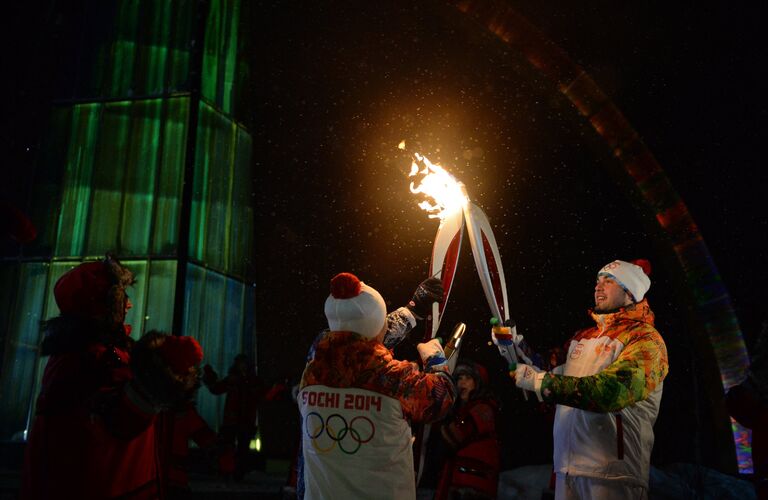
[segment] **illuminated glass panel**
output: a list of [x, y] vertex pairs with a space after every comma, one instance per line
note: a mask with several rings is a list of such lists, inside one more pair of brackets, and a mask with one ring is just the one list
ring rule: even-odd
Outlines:
[[[245, 321], [250, 305], [245, 303], [245, 287], [243, 283], [214, 271], [190, 263], [187, 269], [187, 277], [184, 334], [195, 337], [200, 343], [204, 351], [203, 364], [211, 364], [221, 377], [225, 377], [235, 356], [242, 351]], [[203, 417], [212, 427], [217, 428], [221, 420], [225, 396], [214, 396], [204, 387], [198, 394], [198, 410]]]
[[224, 361], [231, 363], [233, 357], [232, 353], [237, 354], [241, 351], [243, 334], [244, 304], [244, 292], [245, 286], [242, 282], [232, 279], [226, 279], [225, 286], [225, 298], [223, 306], [223, 324], [221, 330], [222, 337], [221, 350], [226, 357]]
[[158, 179], [155, 198], [152, 242], [151, 253], [155, 255], [162, 255], [167, 256], [176, 255], [178, 247], [178, 233], [183, 175], [186, 158], [187, 134], [189, 114], [189, 98], [177, 98], [164, 101], [166, 107], [163, 122], [162, 142], [160, 146], [160, 163], [157, 175]]
[[253, 194], [251, 157], [252, 147], [252, 138], [243, 128], [237, 128], [233, 175], [233, 186], [231, 206], [231, 229], [229, 250], [230, 254], [229, 263], [230, 272], [247, 280], [254, 275], [255, 267], [252, 262], [254, 245], [253, 239], [254, 231]]
[[250, 261], [253, 248], [253, 210], [251, 162], [252, 139], [246, 131], [205, 103], [201, 103], [197, 140], [197, 153], [191, 213], [190, 248], [189, 255], [193, 259], [217, 270], [240, 277], [245, 277], [253, 270]]
[[210, 118], [211, 127], [202, 132], [207, 135], [207, 148], [198, 150], [199, 154], [206, 156], [205, 167], [211, 170], [208, 179], [208, 204], [207, 219], [205, 223], [206, 234], [203, 259], [209, 266], [222, 271], [228, 271], [228, 251], [230, 243], [229, 238], [231, 223], [230, 215], [231, 211], [231, 188], [233, 180], [232, 172], [234, 151], [234, 124], [222, 115], [205, 106]]
[[139, 10], [141, 3], [134, 1], [118, 2], [118, 12], [115, 24], [116, 38], [105, 62], [111, 65], [111, 70], [105, 76], [105, 95], [112, 96], [126, 96], [132, 86], [133, 67], [135, 63], [136, 41], [136, 33], [139, 22]]
[[187, 89], [189, 81], [189, 54], [196, 3], [192, 0], [136, 1], [118, 2], [89, 2], [88, 30], [84, 34], [78, 50], [80, 55], [79, 63], [83, 63], [90, 76], [76, 86], [74, 97], [110, 97], [125, 98], [136, 95], [147, 96]]
[[62, 256], [78, 256], [82, 254], [90, 204], [94, 152], [99, 128], [101, 106], [97, 104], [78, 105], [73, 109], [69, 139], [69, 148], [65, 161], [64, 187], [57, 235], [55, 255]]
[[[9, 440], [26, 429], [29, 406], [35, 379], [35, 372], [40, 336], [40, 323], [45, 298], [46, 282], [48, 275], [48, 265], [43, 263], [25, 263], [18, 266], [19, 276], [17, 283], [15, 306], [11, 312], [9, 326], [6, 335], [5, 353], [3, 363], [2, 381], [0, 385], [0, 398], [3, 409], [0, 413], [0, 438]], [[11, 281], [4, 281], [10, 287]]]
[[156, 173], [158, 169], [159, 157], [159, 142], [161, 127], [161, 100], [149, 100], [145, 101], [135, 101], [132, 105], [132, 116], [126, 160], [124, 194], [120, 226], [119, 251], [121, 255], [145, 255], [149, 253], [149, 247]]
[[154, 260], [149, 262], [149, 275], [144, 313], [144, 319], [143, 332], [154, 330], [171, 332], [173, 320], [177, 262], [170, 260], [159, 261]]
[[202, 93], [203, 97], [213, 102], [226, 113], [232, 115], [234, 110], [233, 103], [236, 98], [235, 91], [240, 90], [236, 84], [238, 59], [238, 32], [240, 21], [240, 0], [212, 0], [210, 4], [205, 36], [202, 79]]
[[[68, 134], [70, 138], [68, 148], [58, 148], [59, 157], [46, 154], [44, 172], [54, 164], [65, 165], [61, 191], [61, 207], [54, 256], [74, 259], [83, 255], [99, 256], [111, 251], [123, 256], [175, 255], [177, 248], [181, 190], [186, 150], [186, 133], [188, 125], [188, 97], [77, 105], [67, 111], [56, 110], [53, 115], [50, 136]], [[35, 216], [34, 220], [51, 216], [54, 211], [49, 201]], [[43, 222], [43, 239], [47, 240], [48, 232]], [[46, 241], [37, 248], [50, 247], [50, 242]]]
[[[126, 170], [132, 167], [126, 162], [131, 125], [131, 101], [125, 101], [99, 105], [103, 112], [94, 116], [100, 135], [98, 145], [95, 149], [94, 169], [92, 181], [89, 185], [91, 189], [92, 203], [87, 221], [88, 237], [85, 249], [75, 254], [57, 254], [64, 256], [90, 255], [95, 256], [103, 255], [108, 251], [117, 251], [120, 212], [121, 212]], [[64, 188], [66, 193], [72, 186], [66, 181]], [[80, 144], [70, 143], [70, 149], [76, 149]]]

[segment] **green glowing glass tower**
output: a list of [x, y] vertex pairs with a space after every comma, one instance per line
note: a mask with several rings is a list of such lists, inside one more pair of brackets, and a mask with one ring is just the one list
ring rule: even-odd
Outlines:
[[[234, 356], [242, 351], [255, 358], [253, 234], [252, 138], [243, 122], [245, 85], [249, 77], [244, 3], [238, 0], [100, 1], [87, 1], [79, 17], [81, 33], [72, 54], [61, 54], [76, 62], [76, 69], [57, 90], [34, 172], [26, 209], [38, 230], [38, 238], [14, 255], [4, 255], [0, 268], [0, 328], [4, 330], [0, 382], [0, 440], [21, 439], [28, 425], [46, 358], [39, 357], [40, 321], [59, 314], [51, 291], [58, 277], [81, 262], [114, 253], [135, 272], [138, 282], [129, 292], [134, 305], [127, 318], [136, 338], [151, 328], [196, 337], [204, 347], [206, 363], [225, 373]], [[223, 401], [201, 390], [198, 411], [217, 428]]]

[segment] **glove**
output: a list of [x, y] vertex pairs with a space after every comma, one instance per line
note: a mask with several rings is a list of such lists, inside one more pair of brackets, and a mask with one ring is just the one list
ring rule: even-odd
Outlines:
[[541, 394], [541, 389], [542, 381], [547, 372], [544, 371], [535, 366], [521, 363], [519, 363], [515, 366], [510, 366], [510, 375], [515, 381], [516, 386], [524, 390], [535, 392], [539, 401], [543, 401]]
[[490, 324], [494, 325], [491, 332], [492, 341], [494, 345], [508, 348], [513, 347], [518, 358], [526, 362], [524, 363], [532, 364], [531, 360], [524, 351], [520, 344], [524, 340], [524, 336], [517, 333], [516, 326], [514, 320], [507, 320], [504, 326], [499, 325], [497, 319], [493, 318]]
[[509, 346], [513, 345], [518, 346], [523, 339], [523, 335], [517, 335], [516, 326], [513, 320], [509, 320], [508, 325], [502, 326], [497, 324], [492, 327], [491, 335], [493, 344], [496, 345]]
[[417, 345], [417, 350], [422, 360], [425, 371], [448, 371], [448, 364], [441, 344], [439, 339], [435, 338], [425, 343], [421, 343]]
[[414, 315], [418, 319], [423, 319], [430, 315], [433, 302], [439, 302], [443, 301], [444, 291], [441, 280], [434, 277], [430, 277], [420, 283], [415, 291], [411, 300], [406, 306]]

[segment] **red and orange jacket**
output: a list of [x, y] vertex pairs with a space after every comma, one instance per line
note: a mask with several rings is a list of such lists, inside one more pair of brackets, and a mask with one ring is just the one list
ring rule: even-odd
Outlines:
[[340, 388], [357, 388], [369, 390], [397, 399], [402, 406], [404, 417], [411, 422], [430, 422], [443, 417], [451, 408], [454, 398], [453, 382], [447, 372], [429, 373], [422, 372], [415, 362], [395, 360], [390, 350], [381, 343], [367, 339], [355, 333], [349, 332], [327, 332], [315, 345], [314, 358], [306, 366], [300, 386], [300, 390], [311, 385], [321, 385]]
[[[311, 350], [301, 381], [298, 401], [302, 419], [302, 439], [303, 459], [300, 463], [301, 474], [297, 490], [305, 499], [324, 498], [416, 498], [410, 422], [430, 422], [443, 417], [451, 408], [455, 395], [454, 384], [444, 367], [435, 372], [422, 372], [416, 363], [396, 360], [385, 344], [365, 338], [355, 333], [325, 331], [317, 338]], [[416, 320], [403, 320], [409, 313], [390, 313], [386, 345], [394, 345], [411, 329]]]
[[654, 439], [653, 426], [658, 413], [663, 387], [663, 381], [668, 372], [668, 359], [665, 343], [654, 325], [654, 315], [646, 299], [609, 313], [590, 312], [596, 326], [579, 331], [570, 341], [565, 363], [546, 373], [541, 382], [541, 391], [544, 401], [557, 404], [554, 426], [554, 467], [556, 473], [620, 480], [647, 487], [649, 475], [650, 455]]

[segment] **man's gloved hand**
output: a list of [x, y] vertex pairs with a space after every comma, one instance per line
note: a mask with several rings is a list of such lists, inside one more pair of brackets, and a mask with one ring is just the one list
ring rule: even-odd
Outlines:
[[541, 390], [542, 381], [547, 372], [544, 371], [535, 366], [521, 363], [519, 363], [515, 366], [510, 366], [510, 375], [515, 381], [516, 386], [519, 388], [530, 391], [535, 392], [539, 401], [542, 401]]
[[498, 346], [499, 345], [508, 346], [513, 345], [518, 346], [523, 339], [523, 336], [517, 334], [516, 325], [513, 320], [508, 320], [508, 324], [503, 326], [496, 324], [492, 327], [491, 335], [493, 344]]
[[417, 350], [422, 360], [425, 371], [437, 371], [439, 370], [448, 371], [448, 365], [440, 340], [436, 338], [424, 343], [417, 344]]
[[444, 291], [441, 280], [434, 277], [430, 277], [420, 283], [415, 291], [411, 300], [406, 306], [414, 315], [418, 319], [423, 319], [430, 315], [433, 302], [439, 302], [443, 301]]
[[531, 360], [526, 353], [521, 344], [524, 339], [523, 335], [518, 334], [514, 320], [507, 320], [504, 326], [498, 324], [498, 320], [494, 317], [491, 322], [492, 324], [491, 336], [493, 344], [499, 346], [503, 346], [509, 348], [513, 347], [519, 359], [522, 359], [525, 363], [532, 364]]

